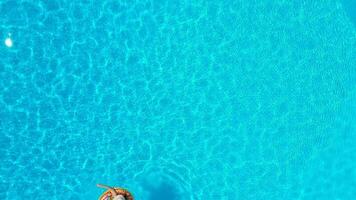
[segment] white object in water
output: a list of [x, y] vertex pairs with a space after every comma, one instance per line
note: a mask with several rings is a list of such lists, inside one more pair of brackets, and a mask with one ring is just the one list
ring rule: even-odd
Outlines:
[[5, 45], [10, 48], [13, 46], [13, 42], [11, 38], [9, 37], [8, 36], [5, 40]]
[[115, 196], [113, 200], [125, 200], [125, 197], [121, 195], [116, 195], [118, 196]]

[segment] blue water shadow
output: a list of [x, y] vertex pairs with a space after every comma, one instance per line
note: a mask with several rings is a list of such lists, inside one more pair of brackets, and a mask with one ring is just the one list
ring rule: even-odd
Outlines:
[[354, 23], [355, 26], [356, 24], [356, 0], [342, 0], [342, 3], [345, 10], [348, 15], [353, 23]]
[[159, 181], [159, 183], [153, 183], [147, 182], [145, 181], [143, 185], [144, 189], [148, 192], [148, 196], [147, 200], [179, 200], [183, 199], [179, 190], [171, 184], [167, 182]]
[[148, 200], [180, 200], [181, 198], [179, 194], [176, 190], [175, 188], [170, 185], [163, 183], [156, 188], [152, 188], [149, 195]]

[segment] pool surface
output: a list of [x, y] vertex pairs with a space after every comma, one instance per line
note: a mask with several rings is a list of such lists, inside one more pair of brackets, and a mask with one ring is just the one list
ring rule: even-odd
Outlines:
[[39, 199], [78, 200], [97, 199], [103, 190], [95, 187], [96, 183], [120, 186], [130, 189], [137, 200], [282, 200], [347, 200], [356, 199], [356, 5], [354, 0], [301, 1], [207, 0], [141, 0], [0, 0], [0, 199]]

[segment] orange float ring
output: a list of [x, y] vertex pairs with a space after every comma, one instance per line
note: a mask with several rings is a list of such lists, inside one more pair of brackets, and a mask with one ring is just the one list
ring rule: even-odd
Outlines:
[[[117, 193], [118, 194], [124, 196], [126, 200], [134, 200], [133, 196], [128, 190], [121, 188], [114, 188]], [[99, 198], [99, 200], [111, 200], [114, 198], [111, 195], [110, 190], [108, 190], [104, 192]]]

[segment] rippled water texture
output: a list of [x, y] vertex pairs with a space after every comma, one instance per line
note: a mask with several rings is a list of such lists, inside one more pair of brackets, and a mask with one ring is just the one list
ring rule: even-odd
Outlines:
[[0, 0], [0, 199], [56, 199], [60, 200], [97, 199], [102, 190], [95, 187], [96, 182], [129, 188], [138, 200], [217, 200], [253, 199], [257, 200], [330, 199], [347, 200], [356, 199], [356, 69], [355, 4], [345, 0], [307, 1], [195, 0], [153, 0], [147, 1], [111, 0]]
[[351, 22], [352, 20], [356, 27], [356, 0], [343, 0], [342, 2], [345, 10], [348, 15], [348, 17], [349, 15]]

